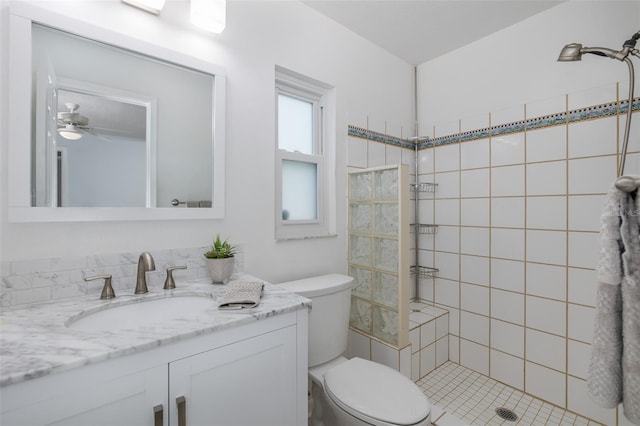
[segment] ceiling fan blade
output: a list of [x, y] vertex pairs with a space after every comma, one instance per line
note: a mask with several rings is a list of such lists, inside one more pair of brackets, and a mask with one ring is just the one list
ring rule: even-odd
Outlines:
[[112, 140], [111, 140], [103, 135], [95, 133], [89, 128], [81, 128], [81, 131], [84, 133], [89, 134], [94, 137], [100, 140], [105, 142], [112, 143]]

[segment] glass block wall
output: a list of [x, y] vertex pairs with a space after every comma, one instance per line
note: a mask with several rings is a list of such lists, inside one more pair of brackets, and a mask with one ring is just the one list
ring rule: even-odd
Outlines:
[[402, 348], [408, 344], [409, 304], [409, 175], [408, 165], [395, 165], [350, 172], [349, 177], [349, 227], [348, 250], [349, 272], [356, 282], [352, 291], [350, 326], [358, 330], [397, 348]]

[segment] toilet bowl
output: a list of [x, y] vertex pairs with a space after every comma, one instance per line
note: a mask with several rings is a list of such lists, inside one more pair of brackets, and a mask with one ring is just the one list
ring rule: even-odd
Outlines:
[[289, 290], [312, 300], [309, 322], [309, 374], [313, 407], [309, 424], [313, 426], [426, 426], [430, 425], [430, 403], [416, 384], [397, 371], [387, 366], [359, 358], [348, 359], [342, 356], [347, 344], [352, 278], [337, 273], [277, 284]]

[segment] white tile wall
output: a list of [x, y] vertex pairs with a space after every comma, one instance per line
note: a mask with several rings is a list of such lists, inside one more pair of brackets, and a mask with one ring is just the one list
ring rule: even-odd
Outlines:
[[460, 258], [460, 265], [461, 275], [460, 280], [464, 282], [488, 286], [490, 277], [490, 261], [488, 257], [483, 257], [463, 255]]
[[561, 336], [566, 336], [566, 304], [561, 302], [533, 296], [526, 296], [526, 326], [532, 328]]
[[566, 382], [566, 375], [557, 371], [542, 366], [531, 362], [525, 362], [525, 391], [552, 403], [562, 407], [566, 406], [565, 394]]
[[519, 164], [524, 163], [525, 147], [524, 133], [515, 133], [513, 134], [506, 134], [491, 138], [491, 166], [497, 166]]
[[566, 279], [567, 272], [565, 266], [559, 266], [543, 264], [527, 263], [526, 274], [527, 294], [553, 299], [565, 302], [567, 290]]
[[462, 170], [466, 169], [485, 168], [489, 166], [489, 139], [482, 139], [476, 141], [461, 143], [460, 146], [460, 167]]
[[568, 301], [572, 303], [590, 306], [595, 306], [597, 285], [596, 284], [596, 274], [594, 269], [590, 269], [568, 268]]
[[521, 165], [517, 166], [509, 166], [493, 168], [491, 170], [491, 196], [520, 196], [524, 195], [525, 186], [524, 183], [525, 175], [524, 170], [525, 170], [524, 166]]
[[565, 230], [567, 221], [567, 196], [552, 196], [550, 197], [531, 197], [527, 198], [526, 216], [527, 228], [544, 229]]
[[492, 258], [491, 261], [491, 288], [502, 289], [517, 292], [524, 292], [524, 280], [525, 276], [524, 271], [524, 262], [516, 261]]
[[530, 163], [545, 161], [561, 160], [566, 158], [566, 127], [562, 126], [551, 127], [528, 131], [526, 134], [526, 150], [527, 162]]
[[[568, 133], [568, 158], [588, 157], [615, 154], [617, 146], [617, 139], [616, 135], [617, 129], [617, 121], [615, 117], [601, 119], [581, 122], [570, 125]], [[594, 144], [593, 141], [599, 141]]]
[[526, 168], [526, 190], [528, 196], [543, 195], [557, 195], [566, 193], [566, 165], [565, 161], [556, 161], [540, 163], [528, 164]]
[[[508, 198], [491, 198], [491, 226], [496, 227], [501, 227], [524, 228], [525, 214], [525, 197], [510, 197]], [[467, 214], [472, 214], [472, 212], [468, 212]]]
[[491, 231], [491, 256], [501, 258], [517, 260], [524, 260], [524, 250], [525, 242], [524, 238], [525, 234], [524, 230], [518, 229], [507, 229], [493, 228]]
[[566, 264], [566, 248], [567, 244], [566, 237], [566, 232], [561, 231], [526, 230], [526, 240], [527, 260], [535, 262], [546, 263], [560, 265]]
[[460, 339], [460, 364], [485, 375], [489, 375], [489, 347], [464, 339]]
[[489, 169], [475, 169], [473, 170], [465, 170], [460, 173], [460, 193], [461, 197], [489, 197]]
[[489, 315], [489, 288], [472, 284], [461, 283], [460, 288], [461, 299], [460, 302], [460, 307], [462, 310], [487, 316]]
[[462, 227], [461, 230], [460, 251], [462, 254], [486, 256], [489, 256], [490, 236], [489, 228], [469, 227]]
[[524, 361], [520, 358], [495, 350], [490, 350], [491, 372], [491, 377], [499, 381], [509, 385], [517, 389], [524, 390]]
[[490, 218], [490, 198], [470, 198], [468, 199], [462, 199], [460, 206], [460, 224], [463, 226], [483, 226], [485, 227], [489, 226]]
[[524, 356], [524, 336], [525, 327], [494, 319], [491, 319], [491, 347], [511, 355], [521, 358]]
[[566, 341], [564, 338], [528, 328], [526, 334], [526, 356], [527, 360], [531, 361], [550, 368], [561, 371], [565, 371], [566, 355]]
[[506, 291], [495, 289], [491, 289], [491, 317], [516, 324], [524, 325], [524, 295], [520, 293]]

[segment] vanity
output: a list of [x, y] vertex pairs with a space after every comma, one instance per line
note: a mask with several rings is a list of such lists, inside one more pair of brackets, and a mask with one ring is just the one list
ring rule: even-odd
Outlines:
[[[265, 282], [262, 299], [258, 307], [242, 310], [219, 310], [216, 301], [225, 291], [225, 286], [196, 281], [178, 283], [175, 290], [151, 289], [146, 295], [120, 294], [114, 299], [99, 301], [96, 295], [6, 309], [0, 313], [1, 334], [0, 423], [4, 425], [121, 425], [125, 426], [144, 425], [299, 425], [307, 423], [307, 322], [311, 301]], [[96, 325], [84, 320], [105, 312], [122, 313], [115, 316], [131, 315], [131, 321], [114, 321], [113, 329], [103, 323]], [[145, 319], [120, 309], [135, 305], [146, 308]], [[257, 280], [249, 275], [234, 275], [233, 280]], [[162, 312], [156, 317], [154, 305]], [[177, 310], [168, 308], [174, 302]]]
[[[135, 295], [125, 275], [134, 268], [119, 259], [130, 260], [128, 256], [116, 256], [119, 263], [62, 261], [61, 270], [33, 273], [36, 287], [16, 276], [6, 278], [12, 290], [59, 296], [59, 300], [6, 307], [0, 313], [0, 425], [184, 426], [215, 425], [298, 425], [307, 424], [307, 341], [309, 300], [267, 283], [259, 306], [239, 311], [221, 311], [216, 303], [226, 287], [195, 279], [178, 282], [176, 289], [162, 290], [156, 284], [147, 294]], [[12, 223], [197, 220], [223, 219], [225, 208], [225, 69], [209, 61], [129, 36], [100, 22], [79, 20], [39, 2], [11, 2], [8, 20], [9, 75], [7, 220]], [[117, 298], [101, 301], [96, 294], [85, 296], [85, 278], [97, 274], [115, 274]], [[116, 2], [100, 2], [112, 14], [104, 23], [131, 23], [137, 12]], [[190, 272], [203, 261], [200, 251], [178, 263], [164, 259], [161, 266], [189, 264]], [[52, 288], [42, 292], [43, 281], [51, 279]], [[247, 281], [257, 278], [240, 274], [233, 279]]]

